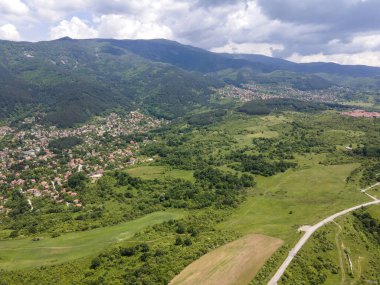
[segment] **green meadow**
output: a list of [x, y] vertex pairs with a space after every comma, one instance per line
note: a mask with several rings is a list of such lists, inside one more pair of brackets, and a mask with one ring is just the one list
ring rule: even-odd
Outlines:
[[307, 169], [291, 170], [268, 178], [260, 176], [257, 180], [257, 187], [251, 190], [247, 199], [237, 208], [229, 219], [220, 225], [225, 227], [239, 231], [243, 233], [258, 233], [280, 238], [286, 241], [293, 242], [300, 236], [296, 229], [303, 225], [311, 225], [334, 213], [351, 206], [356, 205], [369, 199], [352, 186], [346, 186], [346, 178], [359, 164], [353, 164], [326, 166], [316, 164]]
[[196, 181], [195, 180], [193, 176], [193, 172], [191, 171], [177, 169], [173, 169], [165, 166], [153, 165], [149, 165], [143, 166], [145, 165], [134, 168], [129, 169], [128, 168], [127, 173], [135, 177], [138, 177], [142, 179], [146, 179], [150, 180], [157, 179], [163, 179], [167, 178], [182, 179], [188, 180], [192, 182]]
[[43, 237], [35, 241], [31, 238], [27, 238], [15, 240], [6, 240], [0, 241], [0, 269], [19, 269], [40, 266], [53, 265], [77, 259], [88, 256], [93, 256], [99, 253], [107, 247], [113, 244], [132, 238], [136, 233], [141, 231], [150, 226], [174, 219], [182, 218], [185, 212], [170, 210], [172, 211], [158, 212], [150, 214], [138, 219], [113, 226], [106, 227], [80, 232], [68, 233], [55, 238], [47, 237]]

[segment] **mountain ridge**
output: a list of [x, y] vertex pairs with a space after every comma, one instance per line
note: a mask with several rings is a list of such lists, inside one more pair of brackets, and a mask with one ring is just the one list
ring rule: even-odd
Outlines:
[[[0, 41], [0, 81], [3, 87], [0, 93], [0, 107], [3, 118], [14, 115], [16, 111], [35, 107], [48, 114], [45, 118], [50, 122], [64, 127], [83, 122], [92, 116], [117, 107], [128, 109], [141, 108], [154, 116], [170, 119], [180, 117], [197, 108], [208, 106], [214, 88], [220, 88], [227, 84], [239, 85], [252, 82], [267, 84], [287, 84], [296, 89], [304, 90], [325, 89], [340, 83], [348, 76], [364, 76], [380, 86], [380, 68], [363, 66], [348, 66], [325, 63], [299, 64], [284, 60], [258, 55], [221, 54], [163, 39], [142, 40], [89, 39], [79, 40], [66, 37], [52, 41], [24, 42]], [[339, 77], [339, 83], [333, 80], [335, 75]]]

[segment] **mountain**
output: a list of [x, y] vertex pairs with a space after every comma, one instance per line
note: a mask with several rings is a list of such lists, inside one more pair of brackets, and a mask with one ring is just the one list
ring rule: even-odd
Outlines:
[[342, 65], [334, 63], [317, 62], [307, 63], [296, 63], [282, 59], [265, 56], [261, 55], [251, 54], [225, 54], [226, 56], [234, 59], [243, 60], [247, 60], [253, 63], [259, 63], [274, 66], [278, 70], [285, 70], [294, 72], [307, 73], [319, 73], [336, 74], [345, 76], [356, 77], [374, 77], [380, 75], [380, 68], [362, 65]]
[[195, 109], [209, 104], [212, 88], [221, 87], [228, 83], [238, 85], [252, 81], [267, 84], [286, 84], [301, 90], [324, 89], [353, 77], [367, 77], [375, 83], [379, 80], [380, 68], [363, 66], [346, 66], [328, 63], [299, 64], [284, 60], [257, 55], [220, 54], [166, 40], [118, 40], [104, 39], [74, 40], [66, 37], [58, 40], [33, 43], [23, 42], [0, 41], [0, 107], [1, 111], [0, 119], [37, 110], [47, 113], [45, 121], [64, 127], [85, 121], [92, 116], [119, 107], [129, 110], [140, 108], [156, 116], [171, 119], [182, 116]]
[[74, 40], [66, 38], [54, 41], [33, 43], [0, 41], [0, 81], [4, 87], [0, 92], [1, 107], [3, 116], [11, 115], [24, 106], [28, 108], [33, 107], [38, 108], [47, 113], [46, 119], [50, 122], [64, 127], [85, 121], [91, 116], [119, 106], [128, 109], [143, 108], [154, 115], [170, 119], [180, 116], [197, 107], [207, 104], [209, 97], [213, 92], [209, 88], [223, 86], [222, 82], [203, 74], [184, 70], [175, 66], [147, 60], [115, 44], [111, 41], [97, 40]]
[[258, 63], [253, 63], [244, 59], [237, 59], [221, 54], [211, 52], [198, 48], [178, 43], [178, 42], [160, 39], [155, 40], [103, 40], [121, 48], [126, 49], [146, 59], [157, 62], [164, 62], [181, 68], [186, 70], [195, 71], [203, 73], [210, 73], [225, 69], [230, 69], [251, 68], [259, 72], [269, 72], [274, 70], [273, 67], [266, 64]]
[[361, 65], [341, 65], [333, 63], [325, 63], [321, 62], [309, 63], [295, 63], [287, 60], [254, 54], [237, 54], [215, 53], [198, 48], [172, 41], [160, 39], [154, 40], [101, 40], [130, 51], [144, 58], [154, 61], [167, 63], [187, 70], [196, 71], [204, 73], [216, 72], [225, 69], [233, 69], [250, 68], [258, 72], [272, 72], [276, 70], [283, 70], [292, 72], [309, 73], [321, 73], [336, 74], [357, 77], [368, 77], [380, 75], [380, 68]]

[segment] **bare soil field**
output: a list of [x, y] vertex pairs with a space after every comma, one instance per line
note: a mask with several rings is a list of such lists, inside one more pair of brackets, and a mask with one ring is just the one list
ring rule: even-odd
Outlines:
[[189, 265], [168, 284], [171, 285], [186, 285], [195, 284], [200, 285], [204, 284], [211, 285], [247, 285], [253, 278], [271, 255], [282, 245], [283, 241], [279, 239], [267, 236], [254, 234], [250, 234], [214, 250]]

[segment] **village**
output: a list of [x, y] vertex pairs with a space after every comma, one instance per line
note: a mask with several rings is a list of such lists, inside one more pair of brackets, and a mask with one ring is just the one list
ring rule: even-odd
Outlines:
[[252, 83], [250, 84], [243, 84], [240, 88], [232, 85], [228, 85], [223, 88], [215, 90], [216, 97], [224, 99], [231, 99], [246, 102], [256, 99], [265, 100], [275, 98], [290, 98], [308, 101], [329, 102], [338, 102], [342, 101], [344, 95], [353, 92], [348, 88], [335, 86], [324, 90], [314, 90], [306, 91], [295, 89], [284, 84], [277, 85], [263, 84]]
[[[149, 142], [148, 138], [143, 135], [149, 131], [168, 123], [164, 120], [155, 119], [136, 111], [125, 115], [113, 113], [105, 117], [97, 117], [87, 124], [74, 129], [59, 129], [54, 126], [46, 126], [36, 123], [36, 118], [27, 118], [16, 128], [6, 126], [0, 127], [0, 167], [0, 213], [6, 213], [10, 211], [6, 206], [9, 195], [15, 190], [26, 196], [31, 207], [34, 197], [47, 197], [57, 203], [63, 203], [70, 207], [84, 207], [77, 192], [67, 189], [68, 178], [75, 172], [84, 172], [92, 182], [102, 177], [105, 170], [122, 169], [133, 165], [140, 161], [153, 161], [153, 158], [140, 157], [138, 153], [140, 146]], [[63, 153], [55, 153], [48, 145], [54, 140], [71, 137], [79, 138], [84, 142], [70, 149], [64, 150]], [[140, 135], [139, 141], [130, 139], [131, 134]]]
[[380, 112], [368, 112], [360, 109], [356, 109], [356, 110], [345, 112], [340, 113], [345, 116], [356, 117], [373, 118], [380, 118]]

